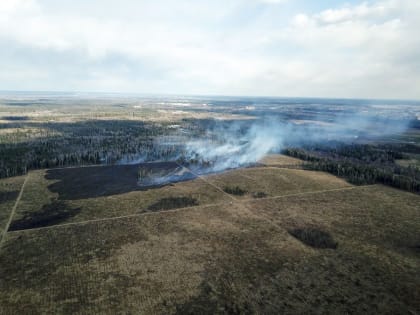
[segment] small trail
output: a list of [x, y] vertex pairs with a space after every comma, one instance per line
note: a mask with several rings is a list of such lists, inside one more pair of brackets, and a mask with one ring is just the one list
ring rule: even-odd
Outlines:
[[317, 194], [329, 192], [339, 191], [350, 190], [375, 186], [375, 184], [373, 185], [353, 186], [344, 187], [332, 189], [328, 189], [315, 191], [310, 191], [295, 193], [277, 196], [267, 197], [255, 199], [251, 199], [251, 198], [243, 200], [241, 201], [245, 201], [256, 200], [254, 201], [263, 200], [272, 200], [284, 198], [289, 197], [305, 195], [313, 194]]
[[[249, 214], [255, 217], [255, 214], [250, 207], [250, 202], [258, 202], [266, 200], [275, 200], [283, 198], [313, 194], [319, 194], [338, 191], [343, 191], [355, 189], [360, 188], [364, 188], [369, 187], [375, 185], [365, 185], [361, 186], [354, 186], [344, 187], [333, 189], [328, 189], [315, 191], [311, 191], [296, 193], [277, 196], [260, 198], [256, 199], [250, 198], [244, 199], [239, 201]], [[265, 220], [268, 224], [276, 227], [282, 229], [284, 228], [276, 223], [267, 215], [262, 212], [259, 212], [257, 217]]]
[[8, 232], [8, 230], [12, 221], [17, 208], [18, 204], [20, 201], [23, 194], [24, 189], [26, 184], [29, 177], [29, 172], [26, 176], [21, 188], [21, 189], [17, 198], [10, 214], [8, 221], [3, 231], [2, 238], [1, 236], [0, 243], [0, 252], [6, 237], [6, 235]]
[[76, 222], [72, 222], [41, 227], [26, 229], [11, 231], [8, 232], [9, 234], [26, 232], [64, 227], [68, 226], [77, 225], [82, 225], [92, 223], [105, 221], [109, 221], [134, 217], [140, 217], [150, 215], [155, 215], [163, 213], [167, 213], [176, 212], [193, 209], [205, 208], [209, 207], [226, 205], [226, 202], [220, 202], [222, 203], [217, 203], [201, 205], [172, 209], [156, 211], [151, 211], [147, 212], [137, 213], [120, 216], [95, 219]]
[[244, 178], [254, 181], [256, 181], [256, 179], [250, 176], [240, 173], [238, 175]]
[[179, 164], [176, 162], [177, 165], [186, 169], [192, 174], [198, 178], [202, 180], [216, 189], [226, 195], [231, 199], [235, 201], [238, 201], [238, 199], [231, 195], [227, 193], [222, 189], [216, 185], [212, 183], [206, 179], [201, 175], [199, 175], [194, 172], [190, 169], [184, 166]]
[[[75, 225], [81, 225], [98, 222], [109, 221], [128, 218], [133, 217], [138, 217], [150, 215], [156, 215], [164, 213], [180, 212], [186, 210], [206, 208], [217, 206], [231, 205], [233, 202], [221, 202], [215, 203], [202, 205], [179, 208], [158, 211], [137, 213], [120, 216], [87, 220], [78, 222], [72, 222], [41, 227], [11, 231], [6, 233], [23, 233], [33, 231], [41, 230], [58, 228]], [[265, 200], [272, 200], [289, 197], [304, 195], [309, 194], [313, 194], [329, 192], [349, 190], [353, 189], [370, 187], [376, 185], [365, 185], [363, 186], [353, 186], [334, 189], [314, 191], [297, 193], [279, 196], [269, 197], [254, 199], [245, 199], [239, 200], [235, 198], [235, 203], [240, 204], [245, 207], [251, 213], [250, 209], [249, 209], [247, 204], [251, 201], [258, 202]], [[220, 191], [221, 189], [214, 185], [211, 185], [219, 189]], [[270, 218], [263, 218], [268, 220]], [[224, 192], [224, 190], [223, 193], [228, 194]]]

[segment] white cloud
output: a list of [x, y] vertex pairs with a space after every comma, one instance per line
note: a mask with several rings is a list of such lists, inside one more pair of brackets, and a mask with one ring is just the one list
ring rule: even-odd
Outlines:
[[5, 14], [9, 14], [13, 12], [19, 11], [30, 10], [37, 8], [37, 6], [35, 0], [8, 0], [6, 1], [1, 1], [0, 4], [0, 12], [2, 15]]
[[[346, 4], [312, 13], [304, 8], [296, 8], [293, 1], [269, 0], [227, 0], [223, 1], [160, 0], [149, 2], [126, 0], [117, 5], [111, 0], [96, 1], [50, 2], [46, 0], [0, 0], [0, 68], [5, 69], [0, 77], [0, 86], [9, 89], [21, 88], [99, 90], [142, 92], [293, 95], [301, 96], [390, 97], [419, 98], [420, 62], [417, 57], [420, 52], [420, 0], [381, 0], [350, 5]], [[281, 15], [285, 9], [296, 14], [287, 18]]]
[[371, 20], [379, 18], [383, 18], [394, 12], [398, 7], [397, 1], [392, 0], [376, 3], [371, 5], [365, 2], [359, 5], [353, 6], [348, 6], [337, 9], [328, 9], [319, 13], [316, 17], [320, 22], [327, 23], [338, 23], [348, 21], [352, 21], [360, 19], [367, 19]]
[[287, 2], [289, 0], [259, 0], [260, 2], [270, 4], [282, 4]]

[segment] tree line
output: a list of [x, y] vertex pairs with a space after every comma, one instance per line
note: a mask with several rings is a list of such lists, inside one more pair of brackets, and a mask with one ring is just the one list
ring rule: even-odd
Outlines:
[[33, 169], [100, 164], [113, 164], [123, 159], [136, 159], [140, 156], [145, 160], [164, 160], [173, 156], [180, 150], [176, 145], [160, 144], [155, 141], [157, 137], [170, 134], [173, 130], [162, 124], [152, 123], [147, 124], [139, 122], [123, 121], [112, 122], [108, 121], [95, 121], [69, 125], [55, 124], [56, 125], [46, 124], [49, 128], [54, 128], [55, 132], [50, 137], [28, 138], [23, 141], [0, 141], [0, 178], [22, 175]]
[[309, 162], [304, 164], [304, 169], [313, 170], [324, 171], [343, 178], [354, 184], [359, 185], [379, 183], [416, 193], [420, 193], [420, 169], [413, 166], [405, 167], [396, 164], [396, 159], [404, 158], [404, 152], [399, 151], [398, 148], [388, 146], [358, 145], [353, 144], [351, 145], [343, 145], [331, 147], [323, 146], [313, 146], [310, 148], [288, 148], [284, 150], [285, 154]]

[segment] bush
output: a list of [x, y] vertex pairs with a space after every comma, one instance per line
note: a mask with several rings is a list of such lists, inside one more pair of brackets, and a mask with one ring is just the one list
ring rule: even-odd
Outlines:
[[288, 231], [291, 235], [307, 245], [316, 248], [329, 248], [336, 249], [338, 244], [333, 239], [331, 235], [327, 232], [314, 228], [296, 228]]
[[227, 193], [233, 195], [235, 195], [242, 196], [247, 193], [247, 191], [242, 189], [238, 186], [232, 187], [226, 186], [222, 189]]
[[254, 192], [253, 195], [254, 198], [263, 198], [267, 197], [267, 194], [264, 192]]

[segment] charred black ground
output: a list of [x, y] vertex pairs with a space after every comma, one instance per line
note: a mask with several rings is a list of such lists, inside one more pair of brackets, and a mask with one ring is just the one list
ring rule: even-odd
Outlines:
[[81, 208], [73, 209], [68, 206], [64, 201], [58, 200], [53, 200], [50, 204], [44, 205], [40, 211], [35, 211], [24, 214], [22, 218], [17, 220], [14, 220], [9, 227], [9, 231], [13, 231], [43, 227], [59, 224], [78, 214], [81, 210]]

